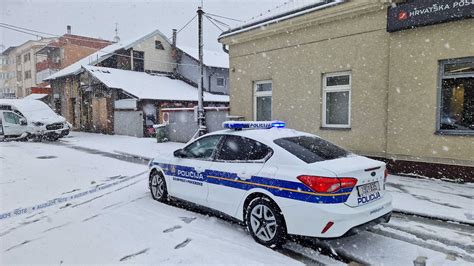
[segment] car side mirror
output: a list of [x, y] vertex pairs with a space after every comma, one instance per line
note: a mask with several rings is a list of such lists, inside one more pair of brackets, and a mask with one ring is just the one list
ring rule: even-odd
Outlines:
[[25, 118], [21, 118], [19, 119], [20, 125], [26, 126], [24, 125], [27, 125], [27, 122]]
[[175, 151], [174, 151], [173, 155], [176, 157], [181, 158], [185, 158], [186, 156], [186, 154], [184, 150], [183, 149], [179, 149]]

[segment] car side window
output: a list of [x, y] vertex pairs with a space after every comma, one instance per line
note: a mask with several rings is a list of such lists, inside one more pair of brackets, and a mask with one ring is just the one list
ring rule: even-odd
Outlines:
[[223, 144], [217, 156], [216, 160], [227, 161], [259, 161], [265, 159], [273, 151], [269, 147], [257, 141], [247, 138], [239, 136], [226, 136]]
[[5, 112], [3, 113], [5, 121], [6, 122], [12, 124], [20, 124], [20, 116], [17, 115], [12, 112]]
[[183, 149], [184, 152], [186, 156], [184, 157], [187, 158], [207, 160], [211, 159], [212, 156], [214, 151], [216, 150], [218, 145], [221, 138], [221, 136], [219, 135], [213, 135], [211, 136], [205, 137], [198, 140], [192, 143]]

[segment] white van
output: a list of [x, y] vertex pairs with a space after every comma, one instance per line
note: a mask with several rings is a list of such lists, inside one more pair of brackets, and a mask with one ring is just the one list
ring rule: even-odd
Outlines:
[[68, 134], [69, 134], [70, 127], [65, 118], [56, 114], [50, 107], [43, 102], [38, 100], [24, 99], [0, 99], [0, 135], [3, 135], [3, 139], [44, 139], [55, 140]]

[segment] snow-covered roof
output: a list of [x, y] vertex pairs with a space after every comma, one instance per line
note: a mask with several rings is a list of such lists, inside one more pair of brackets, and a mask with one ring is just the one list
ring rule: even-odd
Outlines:
[[26, 99], [39, 100], [46, 97], [47, 96], [49, 95], [47, 94], [38, 94], [34, 93], [29, 95], [28, 95], [25, 97], [23, 98]]
[[145, 35], [125, 41], [121, 41], [117, 43], [112, 44], [90, 55], [85, 57], [80, 60], [61, 70], [43, 80], [45, 81], [51, 80], [70, 75], [78, 74], [81, 70], [81, 66], [86, 65], [93, 65], [99, 63], [104, 60], [110, 57], [117, 51], [123, 49], [128, 49], [145, 40], [153, 36], [158, 35], [162, 35], [163, 39], [168, 40], [158, 29], [152, 32]]
[[[227, 53], [223, 52], [204, 49], [203, 50], [203, 60], [204, 65], [214, 67], [225, 68], [229, 68], [229, 56]], [[177, 45], [177, 48], [197, 60], [199, 60], [198, 49], [197, 47], [191, 47], [187, 46]]]
[[310, 1], [297, 2], [293, 2], [296, 4], [291, 8], [287, 9], [283, 8], [279, 9], [275, 9], [275, 11], [258, 17], [245, 22], [242, 24], [222, 33], [218, 39], [230, 36], [240, 33], [263, 27], [296, 17], [319, 10], [327, 8], [348, 1], [346, 0], [308, 0]]
[[[198, 89], [181, 80], [170, 78], [164, 75], [156, 75], [140, 72], [110, 68], [90, 66], [86, 65], [82, 67], [85, 69], [105, 85], [110, 88], [120, 89], [140, 99], [166, 100], [185, 101], [197, 101], [198, 97]], [[204, 101], [209, 102], [229, 102], [229, 96], [225, 95], [217, 95], [205, 92], [204, 93]]]

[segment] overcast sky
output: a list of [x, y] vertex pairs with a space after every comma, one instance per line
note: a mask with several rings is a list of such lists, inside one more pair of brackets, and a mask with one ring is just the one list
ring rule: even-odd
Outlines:
[[[0, 22], [48, 33], [60, 35], [66, 33], [66, 25], [71, 25], [73, 34], [95, 37], [112, 40], [114, 35], [115, 23], [118, 23], [119, 37], [124, 40], [143, 35], [157, 29], [163, 32], [166, 36], [170, 36], [173, 28], [180, 28], [195, 15], [201, 0], [152, 0], [148, 1], [120, 0], [0, 0]], [[204, 12], [235, 18], [241, 20], [247, 20], [260, 14], [268, 14], [269, 8], [275, 13], [310, 0], [204, 0]], [[10, 46], [15, 46], [35, 37], [0, 27], [0, 51]], [[217, 42], [217, 37], [221, 32], [205, 18], [205, 48], [215, 50], [219, 50], [221, 46]], [[197, 45], [197, 20], [194, 20], [189, 26], [178, 35], [178, 44], [193, 46]], [[220, 19], [232, 26], [236, 26], [238, 22]]]

